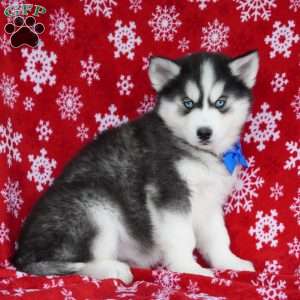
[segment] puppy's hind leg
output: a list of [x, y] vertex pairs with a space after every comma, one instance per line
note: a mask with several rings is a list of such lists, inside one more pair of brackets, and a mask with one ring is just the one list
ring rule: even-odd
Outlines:
[[92, 215], [98, 229], [98, 232], [91, 244], [91, 248], [92, 260], [86, 263], [78, 272], [78, 274], [89, 276], [98, 279], [105, 279], [110, 278], [119, 279], [126, 283], [129, 283], [134, 279], [129, 266], [125, 263], [117, 260], [118, 252], [123, 249], [118, 249], [119, 233], [118, 227], [123, 225], [119, 223], [118, 212], [111, 208], [100, 206], [96, 208], [93, 208]]
[[122, 281], [127, 284], [132, 283], [133, 277], [130, 268], [127, 264], [114, 259], [108, 260], [110, 259], [105, 259], [101, 260], [94, 260], [84, 264], [83, 268], [78, 271], [78, 274], [92, 277], [96, 279], [106, 279], [110, 278], [123, 280]]

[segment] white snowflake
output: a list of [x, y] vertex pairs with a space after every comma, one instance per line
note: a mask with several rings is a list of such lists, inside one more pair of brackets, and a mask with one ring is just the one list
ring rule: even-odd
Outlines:
[[82, 60], [80, 61], [82, 69], [82, 72], [80, 73], [80, 77], [86, 79], [89, 86], [93, 83], [93, 80], [100, 80], [98, 73], [97, 73], [100, 67], [100, 63], [98, 63], [94, 62], [93, 56], [91, 55], [90, 54], [87, 61]]
[[89, 128], [85, 126], [85, 124], [83, 123], [79, 126], [77, 126], [77, 133], [76, 137], [80, 139], [81, 141], [82, 142], [87, 139], [88, 139], [89, 136], [88, 135]]
[[53, 132], [51, 128], [49, 128], [49, 121], [45, 121], [41, 120], [40, 119], [39, 124], [36, 128], [36, 132], [40, 135], [38, 135], [38, 139], [41, 141], [46, 140], [44, 141], [49, 141], [49, 138], [50, 136]]
[[289, 81], [286, 77], [286, 73], [275, 73], [275, 76], [271, 82], [271, 86], [273, 87], [273, 91], [276, 92], [280, 91], [280, 92], [284, 91], [285, 87], [288, 83]]
[[4, 184], [4, 188], [1, 190], [1, 194], [4, 199], [4, 203], [6, 204], [7, 212], [11, 213], [13, 216], [17, 218], [22, 205], [24, 202], [21, 196], [21, 190], [19, 186], [19, 182], [17, 181], [12, 181], [9, 176], [7, 180], [8, 181]]
[[283, 300], [288, 298], [284, 290], [286, 287], [286, 280], [279, 280], [275, 277], [279, 274], [279, 270], [283, 267], [275, 260], [272, 261], [265, 261], [265, 267], [261, 273], [260, 272], [258, 276], [256, 281], [252, 281], [252, 283], [256, 288], [256, 290], [260, 296], [261, 295], [263, 300]]
[[296, 11], [300, 10], [300, 0], [289, 0], [290, 4], [289, 2], [289, 9], [293, 10], [294, 12], [298, 12]]
[[166, 270], [162, 268], [159, 268], [155, 270], [152, 270], [152, 274], [154, 278], [154, 282], [158, 284], [162, 289], [159, 290], [152, 294], [152, 298], [153, 296], [155, 300], [168, 300], [170, 295], [177, 290], [181, 288], [180, 287], [178, 283], [180, 279], [179, 275], [168, 270]]
[[96, 287], [100, 287], [100, 285], [101, 281], [91, 277], [87, 276], [81, 276], [82, 281], [89, 283], [91, 283], [95, 285]]
[[25, 97], [25, 100], [23, 102], [25, 112], [26, 111], [32, 111], [32, 110], [35, 105], [34, 101], [33, 103], [33, 98], [31, 97]]
[[237, 272], [232, 270], [228, 271], [219, 270], [215, 270], [214, 273], [214, 277], [211, 279], [211, 283], [214, 284], [221, 286], [223, 285], [228, 287], [232, 285], [233, 279], [237, 278], [238, 277], [238, 273]]
[[83, 104], [80, 100], [81, 96], [79, 93], [79, 89], [76, 87], [67, 86], [63, 85], [62, 89], [58, 96], [59, 97], [55, 100], [59, 108], [59, 110], [61, 114], [61, 117], [64, 121], [64, 119], [76, 121], [77, 120], [77, 116], [80, 112], [80, 110], [83, 106]]
[[277, 200], [284, 195], [283, 190], [283, 185], [279, 185], [279, 184], [277, 181], [274, 186], [270, 187], [270, 198], [275, 198], [273, 199]]
[[299, 177], [300, 175], [300, 146], [298, 146], [298, 142], [292, 141], [288, 141], [285, 143], [287, 151], [291, 154], [290, 155], [289, 157], [285, 162], [285, 164], [283, 168], [286, 170], [296, 169], [296, 165], [298, 170], [297, 173]]
[[25, 289], [21, 288], [16, 288], [18, 289], [14, 289], [14, 291], [12, 295], [16, 297], [22, 297], [25, 293]]
[[148, 69], [149, 68], [150, 60], [150, 59], [152, 56], [153, 55], [152, 52], [150, 52], [147, 57], [143, 57], [142, 59], [143, 63], [142, 70], [144, 70], [144, 71]]
[[73, 294], [71, 290], [67, 290], [66, 288], [62, 288], [61, 293], [64, 297], [64, 300], [75, 300], [77, 299], [73, 297]]
[[207, 8], [207, 6], [208, 2], [212, 2], [215, 3], [219, 0], [188, 0], [189, 2], [194, 3], [198, 3], [199, 8], [202, 10], [205, 10], [203, 9]]
[[11, 47], [10, 40], [6, 34], [4, 33], [5, 34], [1, 37], [0, 38], [0, 49], [3, 53], [6, 56], [10, 51], [11, 53]]
[[271, 209], [270, 214], [266, 214], [264, 215], [263, 211], [257, 211], [256, 216], [257, 221], [256, 222], [255, 227], [251, 226], [249, 230], [249, 232], [250, 236], [254, 236], [256, 240], [257, 240], [256, 245], [257, 250], [260, 250], [263, 246], [263, 244], [270, 244], [271, 247], [277, 247], [278, 243], [277, 237], [279, 232], [283, 232], [285, 227], [282, 223], [278, 223], [276, 219], [278, 215], [277, 210], [275, 209]]
[[49, 84], [49, 86], [53, 86], [56, 82], [56, 76], [51, 74], [53, 68], [52, 64], [56, 64], [57, 60], [56, 54], [52, 51], [48, 56], [48, 51], [42, 50], [43, 44], [41, 40], [37, 48], [32, 48], [30, 54], [28, 48], [22, 48], [21, 51], [22, 57], [27, 59], [25, 65], [26, 70], [21, 70], [21, 74], [20, 76], [21, 80], [25, 81], [29, 78], [31, 82], [36, 83], [33, 89], [36, 94], [40, 94], [43, 90], [41, 85]]
[[176, 8], [173, 4], [173, 6], [167, 6], [161, 7], [163, 6], [157, 5], [154, 13], [152, 13], [152, 18], [148, 23], [151, 28], [152, 26], [152, 32], [154, 33], [154, 37], [155, 41], [173, 41], [174, 37], [174, 33], [175, 35], [177, 33], [177, 29], [182, 25], [182, 22], [178, 19], [179, 13], [176, 12]]
[[0, 140], [0, 150], [0, 154], [2, 153], [7, 154], [7, 162], [9, 167], [13, 166], [12, 165], [13, 160], [20, 162], [22, 161], [20, 153], [17, 147], [18, 145], [21, 141], [23, 137], [21, 133], [13, 131], [12, 123], [10, 118], [8, 118], [6, 128], [5, 126], [0, 124]]
[[119, 94], [122, 95], [130, 95], [131, 93], [132, 88], [133, 90], [134, 85], [131, 80], [131, 76], [130, 75], [126, 75], [126, 76], [122, 74], [120, 77], [119, 81], [117, 83], [117, 87], [119, 90]]
[[156, 100], [154, 96], [152, 95], [144, 95], [144, 99], [143, 100], [140, 104], [141, 105], [137, 108], [137, 112], [141, 115], [145, 114], [153, 110], [154, 106], [155, 106]]
[[136, 296], [136, 294], [140, 285], [142, 284], [143, 286], [144, 282], [142, 281], [136, 281], [130, 286], [125, 286], [122, 284], [116, 284], [116, 287], [115, 292], [117, 293], [118, 297], [123, 298], [128, 297], [132, 297]]
[[212, 22], [208, 22], [207, 26], [202, 28], [202, 32], [203, 36], [201, 38], [202, 42], [200, 47], [204, 47], [206, 50], [211, 51], [219, 52], [220, 51], [228, 46], [229, 28], [228, 26], [225, 26], [225, 24], [218, 21], [220, 20], [216, 19]]
[[120, 54], [125, 55], [127, 54], [127, 58], [131, 60], [133, 60], [135, 54], [134, 54], [133, 50], [134, 50], [136, 45], [140, 45], [142, 42], [141, 36], [136, 36], [135, 28], [136, 30], [136, 25], [134, 21], [129, 22], [129, 26], [125, 25], [122, 26], [122, 21], [118, 20], [114, 23], [116, 28], [114, 34], [110, 33], [108, 37], [109, 42], [113, 42], [115, 48], [114, 55], [115, 58], [118, 58], [122, 55]]
[[12, 75], [11, 77], [7, 75], [4, 73], [2, 73], [2, 77], [0, 81], [0, 89], [3, 99], [3, 103], [12, 109], [13, 109], [18, 97], [21, 95], [17, 89], [17, 84], [15, 84], [15, 79]]
[[290, 207], [290, 210], [294, 213], [294, 217], [295, 217], [299, 226], [300, 226], [300, 188], [298, 189], [298, 193], [297, 197], [295, 197], [293, 198], [294, 202], [293, 203]]
[[88, 16], [88, 15], [92, 15], [93, 13], [98, 17], [101, 13], [104, 17], [111, 18], [113, 6], [115, 6], [117, 5], [117, 1], [113, 0], [80, 0], [81, 2], [84, 1], [84, 14]]
[[64, 8], [60, 8], [59, 10], [54, 10], [54, 14], [50, 14], [50, 30], [49, 34], [54, 37], [55, 41], [58, 41], [61, 46], [62, 46], [69, 41], [75, 37], [74, 34], [74, 28], [75, 18], [71, 16], [70, 15], [69, 13], [64, 10]]
[[237, 10], [241, 10], [241, 20], [242, 22], [249, 21], [252, 17], [254, 21], [256, 21], [260, 18], [263, 20], [269, 20], [271, 15], [271, 10], [272, 8], [276, 8], [276, 0], [233, 0], [238, 4], [237, 9]]
[[52, 176], [53, 170], [56, 166], [57, 164], [55, 159], [50, 159], [47, 157], [47, 153], [46, 149], [42, 148], [40, 151], [40, 155], [37, 155], [36, 157], [32, 154], [29, 155], [28, 158], [31, 163], [31, 167], [29, 171], [27, 173], [27, 179], [30, 181], [34, 181], [36, 184], [36, 188], [39, 192], [43, 191], [44, 187], [44, 185], [50, 185], [52, 184], [54, 179]]
[[189, 45], [190, 41], [185, 37], [184, 37], [180, 40], [179, 40], [177, 49], [181, 50], [183, 52], [187, 52], [185, 51], [189, 50]]
[[142, 0], [129, 0], [130, 5], [129, 8], [131, 10], [135, 13], [136, 13], [140, 10], [142, 10]]
[[9, 233], [10, 231], [6, 226], [4, 222], [3, 221], [0, 225], [0, 244], [2, 244], [6, 241], [7, 241], [11, 240], [9, 238]]
[[292, 242], [288, 242], [287, 244], [289, 248], [289, 252], [288, 252], [291, 256], [295, 256], [298, 260], [300, 257], [300, 239], [299, 241], [297, 237], [294, 237], [293, 241]]
[[292, 103], [291, 101], [291, 106], [293, 110], [296, 115], [296, 119], [299, 120], [300, 120], [300, 87], [298, 90], [298, 93], [294, 95], [294, 99]]
[[54, 279], [50, 278], [49, 277], [51, 276], [47, 276], [47, 279], [50, 279], [50, 283], [44, 283], [43, 285], [43, 289], [50, 289], [59, 287], [63, 287], [64, 285], [64, 280], [61, 278]]
[[111, 104], [108, 109], [109, 111], [109, 113], [105, 113], [104, 115], [99, 114], [101, 113], [96, 113], [95, 116], [96, 123], [99, 123], [98, 130], [99, 133], [101, 133], [106, 130], [113, 127], [117, 127], [123, 124], [124, 123], [128, 122], [128, 118], [125, 116], [124, 115], [121, 119], [120, 116], [115, 114], [117, 110], [117, 107], [113, 104]]
[[249, 120], [251, 123], [249, 127], [251, 133], [246, 133], [244, 139], [245, 142], [250, 143], [253, 138], [254, 143], [258, 143], [257, 148], [260, 152], [266, 148], [265, 143], [266, 142], [271, 140], [274, 141], [278, 140], [280, 137], [280, 131], [276, 130], [277, 126], [276, 121], [280, 121], [282, 117], [282, 113], [278, 111], [275, 111], [275, 114], [267, 110], [271, 107], [268, 103], [264, 102], [261, 106], [262, 111], [257, 113], [256, 116], [250, 115]]
[[300, 265], [295, 269], [294, 274], [296, 281], [295, 279], [294, 283], [298, 288], [299, 291], [300, 289]]
[[290, 57], [291, 53], [290, 47], [291, 48], [293, 43], [297, 43], [299, 41], [300, 37], [298, 34], [294, 34], [294, 30], [293, 29], [295, 26], [295, 22], [291, 20], [289, 20], [287, 25], [283, 25], [280, 21], [276, 21], [273, 25], [273, 29], [272, 36], [268, 35], [264, 40], [267, 45], [270, 44], [272, 50], [270, 53], [270, 58], [274, 58], [278, 52], [278, 54], [283, 54], [283, 57], [288, 58]]
[[1, 3], [4, 8], [7, 8], [9, 6], [18, 6], [24, 3], [26, 1], [24, 0], [2, 0]]
[[248, 168], [243, 169], [239, 171], [237, 179], [230, 197], [227, 202], [224, 206], [224, 211], [226, 215], [233, 212], [239, 213], [243, 210], [246, 212], [251, 212], [253, 205], [253, 199], [258, 197], [257, 190], [262, 187], [264, 183], [264, 179], [258, 175], [260, 168], [255, 168], [255, 160], [253, 156], [248, 159]]
[[200, 292], [200, 288], [198, 287], [198, 283], [191, 280], [189, 280], [189, 283], [187, 287], [187, 291], [185, 294], [189, 299], [210, 300], [223, 300], [227, 299], [223, 297], [217, 297], [208, 295], [205, 293]]

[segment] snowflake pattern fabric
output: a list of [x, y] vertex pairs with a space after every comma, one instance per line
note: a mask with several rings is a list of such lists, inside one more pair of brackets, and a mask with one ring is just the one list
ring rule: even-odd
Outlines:
[[49, 141], [49, 137], [51, 136], [53, 132], [51, 128], [49, 126], [49, 121], [46, 121], [40, 120], [38, 126], [36, 127], [36, 131], [38, 134], [38, 138], [41, 142], [42, 140], [46, 141]]
[[10, 44], [10, 40], [6, 34], [3, 34], [3, 36], [0, 36], [0, 49], [2, 52], [4, 56], [8, 54], [8, 53], [12, 51]]
[[[106, 0], [46, 1], [42, 0], [40, 4], [46, 7], [46, 13], [35, 16], [37, 22], [44, 24], [46, 30], [39, 35], [40, 43], [34, 48], [24, 45], [13, 49], [10, 44], [11, 36], [4, 31], [5, 23], [13, 21], [12, 17], [0, 18], [0, 269], [0, 299], [84, 300], [97, 298], [113, 299], [133, 299], [169, 300], [178, 299], [225, 300], [249, 299], [254, 300], [300, 299], [300, 188], [299, 184], [300, 168], [300, 37], [300, 0], [235, 0], [231, 1], [211, 0], [184, 0], [180, 1], [160, 0]], [[128, 285], [118, 280], [98, 280], [85, 276], [33, 276], [15, 270], [10, 261], [21, 228], [30, 210], [76, 153], [105, 131], [137, 118], [153, 110], [157, 100], [147, 75], [150, 59], [154, 56], [177, 58], [197, 51], [222, 52], [232, 56], [243, 54], [257, 48], [260, 58], [260, 68], [254, 89], [251, 113], [243, 130], [241, 141], [249, 166], [238, 171], [236, 183], [224, 206], [224, 213], [234, 253], [253, 262], [256, 272], [241, 272], [215, 269], [211, 278], [195, 275], [173, 273], [161, 266], [150, 269], [133, 269], [134, 281]], [[21, 8], [25, 0], [2, 0], [0, 6], [3, 12], [8, 5]], [[195, 249], [194, 258], [203, 265], [202, 256]], [[34, 6], [29, 15], [34, 13]]]
[[[40, 94], [43, 90], [41, 86], [42, 85], [48, 84], [52, 87], [56, 82], [56, 75], [51, 75], [53, 68], [52, 64], [56, 64], [57, 60], [56, 54], [52, 51], [48, 56], [48, 52], [42, 49], [44, 43], [40, 42], [38, 47], [36, 49], [32, 49], [30, 53], [28, 48], [21, 48], [22, 57], [26, 59], [25, 65], [25, 69], [21, 70], [20, 79], [24, 81], [30, 80], [32, 82], [36, 84], [33, 89], [36, 94]], [[40, 66], [38, 70], [37, 66]]]
[[22, 196], [21, 197], [21, 192], [18, 181], [12, 181], [10, 177], [8, 177], [8, 181], [5, 183], [3, 188], [0, 192], [0, 193], [4, 199], [4, 203], [5, 203], [7, 208], [7, 212], [12, 214], [13, 216], [17, 218], [19, 214], [19, 210], [20, 210], [23, 203], [24, 202]]
[[286, 73], [281, 73], [283, 74], [277, 73], [276, 73], [272, 81], [271, 82], [271, 86], [273, 87], [273, 91], [276, 92], [283, 92], [285, 88], [285, 87], [288, 83], [288, 79], [286, 77]]
[[118, 20], [115, 24], [116, 29], [113, 35], [111, 32], [108, 37], [108, 40], [113, 43], [116, 49], [114, 53], [114, 57], [118, 59], [121, 55], [123, 55], [127, 54], [127, 58], [131, 60], [133, 60], [134, 56], [134, 54], [133, 50], [135, 49], [136, 45], [140, 45], [142, 42], [142, 40], [140, 36], [136, 36], [136, 31], [135, 33], [136, 26], [135, 22], [131, 21], [129, 22], [129, 26], [125, 25], [122, 25], [122, 21]]
[[181, 25], [182, 24], [180, 20], [178, 19], [179, 15], [180, 14], [176, 12], [176, 8], [175, 6], [167, 7], [169, 6], [160, 7], [162, 6], [157, 6], [155, 12], [151, 15], [153, 16], [151, 20], [150, 19], [148, 23], [154, 33], [154, 37], [155, 41], [171, 41], [174, 39], [174, 35], [176, 34], [178, 29]]
[[229, 27], [224, 25], [225, 24], [221, 23], [216, 19], [212, 22], [207, 24], [209, 25], [207, 26], [202, 28], [202, 35], [203, 33], [201, 47], [205, 48], [208, 51], [216, 52], [220, 52], [222, 49], [227, 47], [228, 45], [228, 39]]
[[131, 77], [130, 75], [126, 75], [126, 76], [122, 74], [120, 77], [120, 78], [116, 85], [119, 91], [119, 93], [121, 96], [126, 95], [128, 95], [127, 96], [131, 94], [131, 90], [133, 89], [134, 85], [132, 82]]
[[59, 94], [58, 98], [56, 100], [57, 105], [61, 115], [61, 117], [64, 121], [64, 119], [76, 121], [81, 108], [83, 107], [83, 103], [80, 101], [81, 97], [81, 96], [77, 87], [66, 86], [62, 86], [62, 90]]
[[6, 154], [8, 167], [9, 166], [10, 168], [12, 165], [13, 160], [20, 162], [22, 161], [20, 152], [19, 151], [17, 147], [18, 145], [21, 141], [23, 137], [22, 133], [16, 132], [15, 131], [14, 133], [11, 119], [9, 118], [7, 121], [6, 128], [4, 125], [0, 124], [0, 153]]
[[291, 106], [295, 114], [297, 119], [300, 120], [300, 87], [298, 90], [298, 93], [294, 95], [294, 98], [292, 102], [291, 101]]
[[278, 279], [277, 276], [282, 268], [276, 259], [272, 261], [266, 261], [265, 266], [263, 270], [258, 276], [256, 280], [252, 282], [256, 288], [257, 292], [261, 295], [263, 300], [269, 300], [278, 299], [280, 300], [287, 299], [287, 296], [285, 292], [286, 286], [286, 281]]
[[253, 156], [248, 159], [248, 168], [240, 171], [231, 195], [230, 199], [225, 203], [224, 207], [225, 215], [234, 212], [239, 213], [242, 211], [251, 212], [253, 205], [253, 199], [258, 197], [258, 190], [262, 187], [264, 183], [264, 179], [261, 177], [259, 175], [260, 168], [255, 168], [255, 160]]
[[35, 106], [35, 104], [32, 97], [25, 97], [25, 100], [23, 102], [25, 112], [26, 111], [32, 111], [34, 106]]
[[264, 243], [265, 244], [270, 244], [271, 247], [277, 247], [278, 243], [278, 241], [276, 238], [278, 234], [279, 233], [284, 231], [284, 226], [282, 223], [278, 223], [276, 218], [278, 215], [277, 211], [274, 209], [270, 211], [270, 214], [265, 214], [261, 211], [258, 211], [256, 215], [257, 220], [254, 228], [252, 225], [249, 230], [249, 235], [254, 236], [257, 241], [256, 246], [258, 250], [262, 248]]
[[290, 210], [292, 211], [294, 216], [296, 220], [298, 225], [300, 226], [300, 187], [298, 190], [297, 196], [296, 196], [293, 198], [293, 202], [291, 206], [290, 205]]
[[80, 61], [82, 69], [82, 72], [80, 73], [80, 77], [86, 79], [88, 85], [90, 86], [93, 82], [93, 80], [100, 80], [100, 78], [98, 74], [98, 71], [100, 67], [100, 64], [95, 62], [94, 63], [93, 57], [94, 56], [90, 55], [87, 61], [82, 60]]
[[291, 54], [291, 50], [290, 49], [293, 44], [298, 42], [300, 38], [299, 34], [294, 34], [295, 23], [293, 20], [289, 20], [287, 25], [281, 24], [281, 22], [280, 21], [276, 21], [273, 26], [273, 31], [271, 36], [267, 35], [264, 42], [272, 48], [272, 50], [270, 53], [270, 58], [275, 58], [277, 53], [282, 54], [284, 58], [289, 58]]
[[199, 8], [202, 10], [204, 10], [206, 7], [207, 9], [207, 7], [210, 2], [213, 3], [215, 3], [219, 0], [188, 0], [188, 1], [193, 3], [197, 3]]
[[300, 141], [298, 146], [298, 142], [291, 141], [287, 141], [285, 145], [286, 145], [286, 149], [288, 150], [290, 157], [285, 161], [284, 168], [286, 170], [296, 169], [297, 171], [298, 176], [300, 176]]
[[111, 18], [113, 10], [113, 7], [117, 5], [117, 1], [115, 0], [81, 0], [79, 1], [84, 1], [84, 14], [88, 16], [94, 14], [98, 17], [99, 16], [101, 15], [107, 18]]
[[258, 113], [254, 116], [250, 115], [250, 120], [251, 124], [249, 128], [250, 128], [250, 133], [246, 133], [244, 139], [245, 142], [250, 143], [252, 139], [254, 142], [258, 143], [257, 148], [259, 151], [263, 151], [266, 147], [265, 142], [270, 141], [277, 141], [280, 137], [280, 131], [276, 130], [278, 126], [276, 121], [280, 121], [282, 118], [282, 112], [276, 111], [273, 115], [273, 112], [268, 111], [270, 107], [269, 103], [264, 102], [261, 106], [262, 111]]
[[40, 155], [37, 155], [36, 157], [32, 154], [29, 155], [28, 158], [31, 164], [31, 167], [27, 174], [27, 178], [29, 181], [33, 181], [36, 183], [36, 187], [37, 191], [41, 192], [44, 188], [43, 184], [44, 185], [51, 185], [54, 179], [52, 176], [53, 170], [56, 166], [56, 162], [55, 159], [49, 159], [47, 156], [47, 152], [43, 147], [40, 151]]
[[241, 10], [241, 15], [240, 17], [242, 22], [244, 22], [254, 19], [252, 20], [257, 21], [260, 19], [268, 21], [269, 20], [271, 16], [271, 12], [272, 8], [276, 8], [277, 6], [276, 4], [276, 0], [233, 0], [235, 1], [237, 6], [237, 10]]
[[51, 19], [50, 28], [51, 28], [49, 34], [53, 36], [56, 41], [58, 41], [61, 46], [62, 46], [69, 41], [69, 40], [74, 39], [75, 35], [74, 34], [74, 28], [75, 18], [69, 15], [70, 14], [63, 9], [65, 8], [61, 8], [58, 10], [54, 10], [54, 14], [50, 15], [50, 21]]
[[124, 116], [120, 118], [120, 116], [116, 114], [117, 108], [113, 103], [112, 105], [110, 105], [108, 109], [110, 113], [106, 113], [102, 116], [100, 113], [96, 113], [95, 116], [96, 123], [99, 123], [98, 130], [99, 134], [100, 133], [108, 129], [113, 127], [117, 127], [124, 123], [126, 123], [128, 120], [129, 119], [125, 116]]
[[15, 84], [15, 78], [13, 77], [11, 77], [3, 73], [2, 76], [0, 83], [0, 89], [2, 96], [4, 105], [6, 105], [11, 108], [13, 109], [18, 97], [20, 95], [17, 88], [17, 84]]

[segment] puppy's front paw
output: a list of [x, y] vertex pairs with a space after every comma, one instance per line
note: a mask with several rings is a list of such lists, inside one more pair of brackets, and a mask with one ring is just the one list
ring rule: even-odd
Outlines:
[[244, 260], [238, 257], [235, 257], [231, 259], [226, 261], [221, 265], [220, 266], [216, 266], [216, 268], [223, 269], [229, 269], [237, 271], [244, 271], [255, 272], [255, 269], [253, 265], [250, 261], [246, 260]]
[[251, 262], [247, 260], [239, 259], [240, 260], [236, 262], [232, 269], [238, 271], [244, 271], [255, 272], [255, 270], [254, 266]]
[[184, 265], [173, 265], [169, 267], [171, 271], [183, 273], [186, 273], [200, 275], [204, 276], [213, 277], [213, 271], [209, 269], [201, 267], [200, 265], [195, 262], [193, 263], [192, 263]]

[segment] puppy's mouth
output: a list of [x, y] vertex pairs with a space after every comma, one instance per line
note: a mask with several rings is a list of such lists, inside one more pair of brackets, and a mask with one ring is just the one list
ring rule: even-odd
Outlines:
[[202, 146], [207, 146], [211, 144], [211, 141], [209, 140], [207, 141], [199, 141], [199, 144]]

